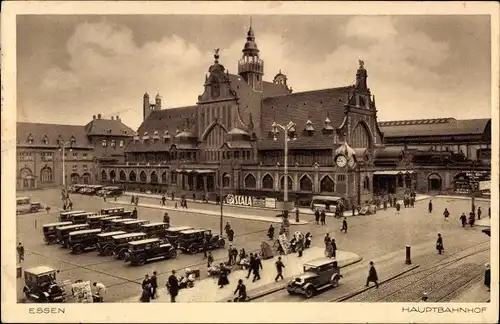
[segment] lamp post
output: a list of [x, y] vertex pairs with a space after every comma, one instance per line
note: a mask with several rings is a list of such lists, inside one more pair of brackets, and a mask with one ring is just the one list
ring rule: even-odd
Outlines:
[[66, 173], [66, 165], [65, 167], [66, 159], [66, 155], [65, 157], [66, 152], [66, 148], [67, 146], [71, 152], [72, 150], [72, 142], [68, 141], [69, 142], [61, 142], [60, 145], [60, 150], [62, 154], [62, 176], [63, 196], [63, 200], [64, 202], [67, 198], [67, 192]]
[[296, 128], [295, 129], [296, 124], [290, 120], [290, 122], [284, 126], [273, 122], [272, 127], [273, 138], [276, 142], [278, 133], [281, 128], [284, 132], [284, 192], [283, 213], [284, 219], [288, 214], [288, 208], [289, 210], [288, 203], [288, 141], [297, 139]]
[[471, 198], [471, 210], [474, 215], [475, 213], [475, 188], [474, 184], [476, 179], [475, 169], [476, 165], [476, 161], [474, 160], [472, 164], [472, 173], [469, 182], [470, 182]]
[[222, 237], [223, 233], [223, 200], [224, 202], [223, 195], [223, 185], [224, 187], [223, 181], [224, 181], [223, 177], [222, 164], [222, 160], [219, 164], [220, 184], [220, 197], [219, 201], [220, 205], [220, 234]]

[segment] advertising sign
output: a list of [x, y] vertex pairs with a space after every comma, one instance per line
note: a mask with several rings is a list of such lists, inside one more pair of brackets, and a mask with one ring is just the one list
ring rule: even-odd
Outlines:
[[278, 236], [278, 238], [279, 242], [285, 254], [287, 254], [289, 253], [291, 249], [290, 247], [290, 243], [288, 240], [286, 235], [284, 234], [282, 234]]
[[274, 198], [265, 198], [265, 206], [266, 208], [270, 208], [275, 209], [276, 207], [276, 199]]
[[484, 190], [491, 190], [491, 182], [490, 180], [488, 181], [483, 181], [479, 182], [479, 190], [483, 191]]
[[90, 281], [85, 281], [87, 282], [81, 282], [72, 284], [73, 297], [76, 303], [92, 303], [93, 301], [91, 288]]
[[229, 194], [226, 196], [225, 203], [229, 205], [249, 206], [253, 206], [253, 197], [240, 195], [235, 195]]

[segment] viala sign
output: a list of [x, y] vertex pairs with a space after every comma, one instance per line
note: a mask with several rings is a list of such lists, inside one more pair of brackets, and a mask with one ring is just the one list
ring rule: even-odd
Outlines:
[[226, 204], [231, 205], [250, 206], [253, 206], [253, 198], [249, 196], [236, 195], [228, 194], [226, 197], [225, 202], [226, 200]]

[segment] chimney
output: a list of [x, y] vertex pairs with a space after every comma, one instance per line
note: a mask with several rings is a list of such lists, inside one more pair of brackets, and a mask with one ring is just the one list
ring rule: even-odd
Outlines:
[[96, 115], [93, 115], [93, 120], [97, 119], [96, 118]]
[[111, 120], [114, 120], [114, 116], [111, 116]]
[[99, 119], [101, 119], [101, 114], [98, 114], [97, 117]]

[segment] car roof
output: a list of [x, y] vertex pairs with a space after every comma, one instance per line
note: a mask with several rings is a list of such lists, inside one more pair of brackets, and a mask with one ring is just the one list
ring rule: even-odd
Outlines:
[[113, 237], [114, 239], [121, 238], [133, 237], [135, 236], [146, 235], [145, 233], [139, 232], [133, 232], [135, 233], [130, 233], [119, 235]]
[[63, 226], [58, 229], [68, 229], [75, 228], [81, 226], [90, 226], [87, 224], [72, 224], [74, 225]]
[[95, 233], [100, 233], [102, 230], [99, 228], [95, 229], [92, 229], [82, 230], [71, 232], [69, 234], [70, 236], [78, 234]]
[[336, 260], [328, 258], [322, 257], [324, 258], [320, 258], [312, 260], [311, 260], [304, 264], [305, 266], [309, 266], [318, 267], [327, 264], [331, 263], [336, 262]]
[[76, 211], [68, 211], [60, 213], [62, 215], [68, 215], [79, 214], [84, 213], [86, 212], [82, 210], [78, 210]]
[[180, 231], [178, 232], [183, 231], [189, 230], [194, 228], [193, 227], [187, 226], [179, 226], [177, 227], [169, 227], [168, 230], [169, 231], [175, 232]]
[[134, 220], [136, 219], [124, 222], [126, 224], [132, 224], [144, 222], [150, 222], [147, 220]]
[[115, 236], [123, 234], [126, 234], [126, 232], [122, 231], [114, 231], [112, 232], [106, 232], [98, 234], [99, 238], [100, 237]]
[[191, 229], [187, 230], [181, 231], [182, 234], [190, 234], [202, 232], [208, 231], [210, 230], [204, 229]]
[[135, 219], [129, 218], [123, 218], [119, 219], [115, 219], [111, 221], [116, 223], [120, 222], [125, 222], [132, 221]]
[[87, 218], [92, 219], [104, 218], [107, 216], [103, 215], [95, 214], [97, 215], [91, 215]]
[[55, 222], [57, 223], [52, 223], [44, 224], [43, 227], [60, 226], [62, 227], [66, 225], [72, 225], [72, 222]]
[[117, 216], [116, 215], [112, 216], [107, 216], [102, 218], [102, 220], [108, 220], [121, 219], [121, 216]]
[[100, 210], [106, 210], [104, 211], [113, 210], [122, 210], [125, 208], [123, 207], [113, 207], [111, 208], [103, 208]]
[[16, 197], [16, 200], [21, 200], [30, 199], [30, 197], [25, 196], [23, 197]]
[[48, 266], [36, 266], [38, 267], [28, 269], [24, 271], [35, 275], [39, 275], [44, 274], [49, 272], [53, 272], [56, 270]]
[[135, 241], [129, 242], [129, 244], [134, 245], [138, 245], [150, 243], [160, 241], [158, 238], [149, 238], [151, 239], [147, 239]]
[[161, 222], [156, 222], [152, 223], [144, 224], [143, 227], [150, 227], [160, 225], [165, 224], [167, 223]]
[[82, 213], [72, 214], [73, 215], [82, 215], [97, 216], [95, 215], [100, 216], [96, 213], [98, 212], [80, 212]]

